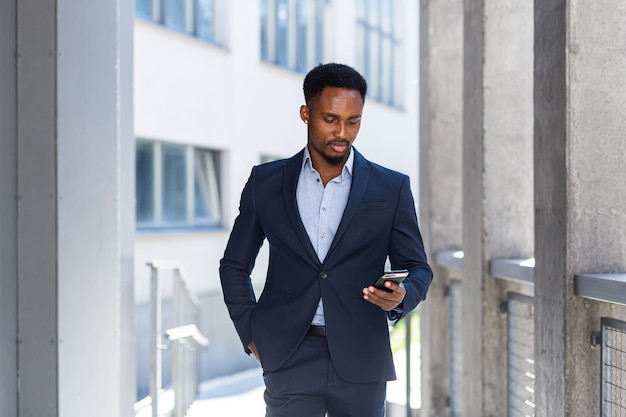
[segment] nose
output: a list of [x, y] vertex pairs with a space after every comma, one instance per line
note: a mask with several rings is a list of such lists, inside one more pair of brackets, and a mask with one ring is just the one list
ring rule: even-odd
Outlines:
[[343, 139], [343, 140], [347, 139], [348, 135], [347, 134], [347, 127], [345, 122], [338, 122], [335, 130], [334, 135], [337, 139]]

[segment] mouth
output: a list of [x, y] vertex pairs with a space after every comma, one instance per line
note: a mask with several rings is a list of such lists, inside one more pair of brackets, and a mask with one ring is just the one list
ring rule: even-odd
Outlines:
[[349, 148], [350, 144], [348, 141], [333, 141], [328, 144], [328, 145], [334, 152], [339, 153], [343, 153]]

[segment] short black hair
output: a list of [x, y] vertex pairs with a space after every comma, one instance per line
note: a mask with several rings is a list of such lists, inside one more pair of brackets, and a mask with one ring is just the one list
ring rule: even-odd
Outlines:
[[320, 95], [325, 87], [335, 87], [356, 90], [360, 92], [363, 101], [365, 101], [367, 86], [366, 81], [362, 75], [353, 68], [344, 64], [334, 63], [328, 63], [326, 64], [320, 64], [311, 70], [306, 76], [304, 80], [303, 87], [304, 95], [306, 103]]

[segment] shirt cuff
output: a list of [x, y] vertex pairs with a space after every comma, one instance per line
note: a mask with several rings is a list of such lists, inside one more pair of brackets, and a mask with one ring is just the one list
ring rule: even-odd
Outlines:
[[387, 312], [388, 319], [394, 321], [392, 320], [397, 320], [402, 316], [403, 310], [403, 306], [401, 302], [399, 305], [390, 311]]

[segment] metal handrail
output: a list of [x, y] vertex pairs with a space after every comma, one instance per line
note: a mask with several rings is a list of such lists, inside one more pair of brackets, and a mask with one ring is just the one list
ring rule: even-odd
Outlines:
[[[173, 412], [175, 417], [183, 417], [194, 400], [196, 395], [198, 383], [198, 349], [207, 346], [209, 341], [200, 331], [196, 325], [199, 321], [200, 304], [198, 298], [188, 286], [182, 264], [178, 261], [164, 260], [152, 260], [146, 263], [151, 269], [151, 289], [150, 308], [151, 312], [150, 351], [150, 380], [149, 387], [152, 406], [152, 417], [159, 417], [159, 397], [162, 391], [162, 351], [171, 347], [172, 357], [172, 382], [174, 393], [174, 405]], [[173, 290], [172, 295], [175, 326], [165, 331], [169, 344], [163, 342], [162, 305], [162, 283], [158, 272], [167, 270], [173, 271]]]
[[437, 251], [435, 254], [435, 264], [448, 269], [460, 271], [462, 268], [462, 264], [464, 257], [464, 251], [457, 249], [455, 250], [447, 250]]
[[195, 324], [190, 324], [188, 325], [184, 325], [169, 329], [165, 332], [168, 340], [173, 341], [177, 341], [187, 339], [191, 339], [199, 346], [205, 347], [209, 345], [209, 341], [199, 330]]
[[489, 261], [488, 270], [489, 275], [501, 279], [511, 281], [520, 282], [528, 284], [534, 284], [534, 274], [535, 258], [497, 258]]
[[[587, 273], [574, 275], [574, 294], [584, 298], [614, 304], [626, 305], [626, 272], [618, 273]], [[535, 276], [535, 258], [498, 258], [489, 260], [488, 269], [489, 275], [497, 279], [515, 283], [521, 283], [534, 286]], [[452, 271], [461, 269], [464, 255], [461, 250], [447, 250], [435, 252], [435, 264]], [[617, 322], [615, 319], [602, 317], [602, 333], [606, 332], [605, 323], [612, 323], [615, 327]], [[604, 399], [607, 382], [607, 378], [603, 376], [602, 381], [602, 396], [604, 403], [615, 404], [612, 402]], [[602, 344], [602, 337], [598, 336], [597, 332], [592, 332], [593, 345]], [[607, 372], [607, 366], [603, 357], [602, 362], [602, 373]], [[508, 332], [509, 343], [512, 334]], [[603, 354], [607, 347], [603, 344]], [[622, 407], [622, 404], [617, 404], [617, 407]], [[513, 294], [509, 291], [509, 297]], [[510, 306], [507, 305], [507, 311]]]
[[576, 274], [574, 278], [574, 293], [581, 297], [617, 304], [626, 305], [626, 273], [609, 273], [605, 274]]

